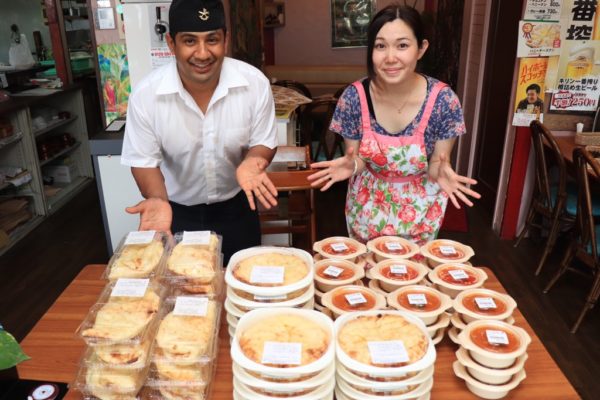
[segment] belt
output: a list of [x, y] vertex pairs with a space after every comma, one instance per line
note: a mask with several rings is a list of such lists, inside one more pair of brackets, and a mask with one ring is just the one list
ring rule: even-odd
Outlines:
[[412, 175], [404, 176], [393, 177], [385, 176], [380, 173], [376, 171], [368, 164], [366, 164], [366, 169], [373, 175], [378, 178], [386, 182], [393, 183], [405, 183], [417, 180], [421, 178], [425, 173], [416, 174]]

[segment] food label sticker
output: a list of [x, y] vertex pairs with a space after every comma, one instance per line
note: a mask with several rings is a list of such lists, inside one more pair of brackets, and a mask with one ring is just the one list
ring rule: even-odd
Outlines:
[[414, 305], [427, 305], [428, 303], [425, 294], [421, 293], [416, 293], [418, 294], [409, 294], [407, 295], [409, 303], [409, 304]]
[[279, 284], [284, 282], [284, 266], [254, 266], [251, 273], [250, 280], [251, 283]]
[[449, 270], [448, 272], [454, 280], [459, 281], [457, 280], [461, 280], [468, 279], [469, 278], [468, 274], [463, 270]]
[[406, 274], [408, 273], [406, 265], [392, 265], [390, 269], [391, 273], [397, 275]]
[[484, 310], [491, 309], [495, 309], [498, 307], [497, 306], [493, 298], [489, 297], [477, 297], [476, 296], [475, 301], [479, 309]]
[[341, 268], [329, 265], [323, 272], [324, 274], [335, 278], [339, 277], [344, 270]]
[[348, 302], [351, 306], [362, 304], [367, 302], [368, 301], [366, 299], [362, 293], [353, 293], [349, 294], [346, 294], [345, 297]]
[[447, 255], [451, 255], [456, 254], [456, 250], [454, 246], [450, 246], [446, 245], [447, 246], [440, 246], [439, 248], [442, 254]]
[[174, 315], [189, 316], [196, 316], [203, 317], [207, 315], [208, 307], [208, 298], [203, 297], [177, 296], [173, 312]]
[[254, 300], [259, 301], [266, 301], [281, 300], [285, 300], [287, 299], [287, 295], [284, 294], [282, 295], [268, 296], [254, 295]]
[[181, 243], [185, 245], [205, 245], [205, 246], [210, 244], [210, 240], [211, 232], [209, 231], [184, 231]]
[[289, 365], [301, 365], [302, 343], [269, 342], [268, 341], [264, 343], [263, 353], [261, 363], [264, 364]]
[[409, 357], [403, 342], [399, 340], [395, 340], [391, 341], [386, 341], [368, 342], [368, 347], [372, 362], [376, 364], [389, 364], [400, 363], [409, 361]]
[[492, 344], [499, 344], [508, 345], [509, 343], [508, 337], [506, 333], [502, 331], [494, 330], [486, 330], [486, 335], [489, 343]]
[[149, 284], [149, 279], [139, 279], [119, 278], [111, 291], [111, 297], [143, 297], [146, 291]]
[[398, 242], [387, 242], [386, 241], [385, 246], [388, 250], [393, 251], [401, 250], [403, 249], [402, 245]]
[[130, 232], [127, 236], [124, 244], [127, 245], [148, 244], [154, 239], [156, 232], [154, 229], [149, 231], [136, 231]]
[[341, 242], [337, 243], [332, 243], [331, 246], [332, 249], [337, 252], [341, 252], [346, 251], [349, 249], [347, 245], [344, 243]]

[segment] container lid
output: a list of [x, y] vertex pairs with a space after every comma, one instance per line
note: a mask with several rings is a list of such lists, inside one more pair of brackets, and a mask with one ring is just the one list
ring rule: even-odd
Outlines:
[[165, 232], [149, 231], [137, 231], [130, 232], [123, 238], [109, 261], [108, 266], [103, 277], [106, 279], [113, 280], [120, 278], [148, 278], [161, 274], [164, 267], [166, 256], [170, 246], [168, 236]]
[[185, 232], [176, 234], [174, 238], [175, 244], [168, 254], [163, 279], [175, 284], [193, 284], [198, 285], [211, 283], [215, 277], [217, 272], [222, 266], [221, 245], [221, 241], [220, 237], [209, 231], [202, 231], [198, 232]]
[[338, 237], [331, 237], [318, 241], [313, 244], [313, 250], [325, 258], [334, 258], [351, 260], [366, 253], [367, 250], [365, 245], [357, 241], [357, 240], [346, 237], [336, 236]]
[[452, 262], [461, 263], [469, 260], [474, 255], [474, 251], [471, 247], [452, 240], [444, 239], [437, 239], [427, 243], [421, 247], [421, 254], [428, 258], [440, 263], [448, 263]]
[[509, 296], [492, 290], [481, 288], [464, 290], [453, 300], [453, 307], [457, 312], [471, 317], [477, 319], [486, 319], [503, 320], [511, 316], [517, 305], [515, 301]]
[[450, 297], [433, 288], [423, 285], [408, 285], [395, 290], [387, 295], [388, 304], [393, 308], [415, 314], [421, 318], [439, 315], [440, 314], [452, 307], [452, 301]]
[[518, 357], [524, 353], [531, 342], [529, 334], [523, 329], [512, 325], [504, 321], [488, 320], [476, 320], [466, 325], [458, 336], [461, 345], [470, 351], [484, 355], [492, 359], [500, 359], [514, 358]]
[[314, 263], [314, 270], [315, 281], [326, 284], [340, 285], [349, 284], [364, 277], [364, 269], [347, 260], [323, 259]]
[[487, 279], [487, 275], [484, 270], [464, 264], [458, 263], [447, 263], [436, 266], [428, 275], [430, 281], [434, 283], [450, 289], [459, 290], [464, 290], [481, 286]]
[[368, 251], [376, 254], [382, 257], [389, 258], [410, 258], [419, 253], [420, 249], [415, 243], [400, 237], [394, 236], [382, 236], [371, 240], [366, 244]]
[[334, 289], [322, 295], [321, 303], [335, 313], [340, 314], [351, 312], [383, 309], [386, 305], [386, 301], [383, 295], [363, 286], [353, 285], [344, 285]]
[[82, 358], [82, 363], [89, 366], [95, 365], [106, 368], [123, 369], [142, 369], [148, 366], [150, 359], [152, 342], [152, 338], [147, 338], [140, 344], [112, 345], [87, 347]]
[[105, 368], [100, 365], [87, 365], [83, 363], [80, 368], [73, 386], [84, 395], [93, 396], [100, 398], [108, 398], [119, 395], [135, 397], [140, 390], [147, 376], [148, 368], [138, 369], [117, 369]]
[[370, 271], [372, 278], [380, 280], [392, 285], [407, 285], [416, 284], [422, 280], [428, 273], [430, 269], [419, 263], [404, 259], [386, 259], [376, 264]]

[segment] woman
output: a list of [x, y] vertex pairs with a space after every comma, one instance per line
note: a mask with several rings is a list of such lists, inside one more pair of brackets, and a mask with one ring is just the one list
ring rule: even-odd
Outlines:
[[459, 200], [473, 206], [467, 196], [479, 198], [479, 194], [468, 188], [467, 184], [476, 184], [475, 180], [456, 174], [450, 164], [450, 155], [457, 136], [466, 131], [459, 101], [455, 93], [445, 84], [415, 72], [416, 65], [427, 49], [428, 43], [424, 36], [424, 28], [418, 12], [411, 7], [391, 5], [378, 12], [369, 25], [367, 61], [369, 77], [350, 85], [344, 92], [339, 101], [329, 129], [345, 137], [346, 155], [335, 160], [316, 163], [311, 166], [322, 169], [309, 177], [313, 186], [323, 185], [322, 190], [327, 190], [333, 183], [350, 178], [346, 206], [346, 216], [349, 235], [364, 242], [381, 235], [394, 235], [401, 236], [418, 244], [422, 244], [437, 237], [448, 199], [459, 209]]

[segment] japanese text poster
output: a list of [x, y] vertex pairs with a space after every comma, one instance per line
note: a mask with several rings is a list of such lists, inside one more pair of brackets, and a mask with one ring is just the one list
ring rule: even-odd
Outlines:
[[561, 14], [561, 7], [564, 0], [527, 0], [526, 8], [523, 19], [526, 20], [553, 21], [559, 21]]
[[543, 121], [544, 99], [544, 85], [548, 62], [548, 58], [539, 58], [524, 58], [520, 59], [519, 71], [516, 95], [515, 107], [513, 121], [513, 126], [529, 126], [532, 120], [538, 119]]

